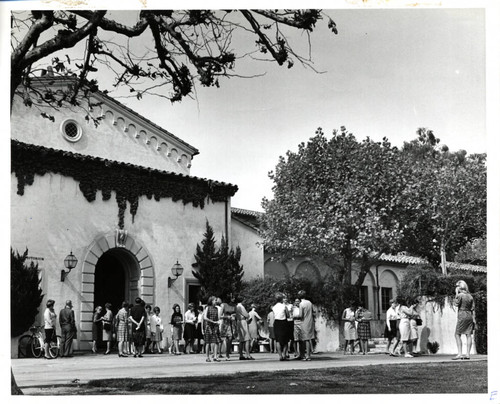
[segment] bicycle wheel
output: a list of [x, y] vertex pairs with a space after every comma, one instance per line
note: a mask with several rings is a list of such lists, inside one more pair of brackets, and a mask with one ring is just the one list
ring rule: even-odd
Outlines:
[[40, 358], [42, 355], [44, 348], [42, 344], [41, 343], [40, 338], [36, 337], [34, 337], [33, 339], [32, 337], [31, 350], [34, 358]]
[[50, 343], [49, 348], [49, 353], [51, 358], [57, 358], [59, 354], [61, 345], [61, 338], [58, 334]]
[[18, 358], [25, 358], [30, 357], [32, 356], [31, 345], [31, 338], [33, 338], [29, 335], [24, 335], [19, 338], [18, 343]]

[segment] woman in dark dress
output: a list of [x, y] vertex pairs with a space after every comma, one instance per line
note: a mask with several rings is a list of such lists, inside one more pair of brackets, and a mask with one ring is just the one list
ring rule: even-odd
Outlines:
[[112, 303], [105, 303], [105, 313], [102, 319], [103, 325], [103, 339], [106, 343], [106, 351], [103, 355], [109, 355], [111, 350], [111, 345], [113, 340], [112, 333], [112, 326], [114, 317], [112, 310]]
[[185, 341], [185, 345], [184, 352], [189, 354], [194, 353], [194, 342], [196, 338], [196, 334], [197, 312], [195, 311], [195, 307], [193, 303], [188, 303], [188, 309], [185, 313], [184, 318], [184, 330], [183, 337]]
[[275, 319], [274, 324], [274, 329], [276, 340], [276, 345], [280, 361], [286, 361], [286, 352], [285, 348], [289, 341], [289, 331], [288, 320], [287, 320], [290, 315], [287, 306], [283, 303], [284, 297], [282, 293], [275, 293], [275, 299], [276, 303], [272, 308], [274, 315]]
[[183, 317], [180, 308], [179, 304], [174, 304], [173, 308], [173, 312], [170, 323], [171, 325], [171, 329], [173, 346], [172, 353], [176, 355], [181, 355], [180, 349], [179, 342], [182, 338], [183, 326]]
[[92, 341], [93, 339], [92, 351], [93, 353], [97, 353], [97, 343], [101, 341], [102, 339], [102, 306], [97, 306], [95, 309], [93, 317], [92, 330]]
[[213, 351], [213, 361], [219, 362], [218, 355], [218, 347], [221, 342], [219, 320], [219, 311], [216, 305], [216, 297], [212, 296], [208, 299], [208, 304], [205, 309], [203, 318], [205, 322], [205, 337], [204, 337], [206, 346], [207, 362], [211, 362], [210, 356], [210, 352]]
[[[455, 291], [456, 295], [454, 303], [458, 310], [455, 337], [457, 345], [457, 349], [458, 353], [457, 356], [452, 358], [452, 360], [463, 359], [467, 360], [470, 359], [470, 353], [472, 345], [472, 334], [475, 327], [474, 311], [475, 307], [474, 301], [470, 293], [467, 285], [465, 281], [461, 280], [457, 282]], [[462, 356], [462, 340], [461, 335], [465, 333], [467, 344], [466, 346], [467, 352], [466, 356]]]
[[204, 330], [203, 325], [203, 320], [204, 310], [203, 306], [198, 306], [197, 315], [196, 333], [197, 347], [196, 351], [197, 353], [201, 353], [202, 349], [202, 345], [201, 341], [205, 339], [203, 334]]

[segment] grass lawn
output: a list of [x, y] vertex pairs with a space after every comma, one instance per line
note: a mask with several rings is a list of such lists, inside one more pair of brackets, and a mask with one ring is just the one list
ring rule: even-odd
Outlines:
[[487, 360], [455, 363], [441, 363], [403, 364], [317, 369], [296, 371], [238, 373], [234, 375], [148, 379], [116, 379], [94, 380], [85, 385], [75, 386], [55, 386], [42, 388], [35, 395], [101, 395], [160, 394], [392, 394], [487, 393]]

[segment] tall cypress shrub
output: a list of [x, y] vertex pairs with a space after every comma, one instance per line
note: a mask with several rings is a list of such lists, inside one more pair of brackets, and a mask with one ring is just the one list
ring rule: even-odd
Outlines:
[[194, 268], [192, 272], [193, 276], [200, 281], [201, 288], [199, 300], [205, 302], [209, 296], [215, 296], [219, 297], [223, 300], [227, 300], [231, 295], [235, 295], [240, 292], [242, 285], [241, 280], [243, 276], [243, 268], [239, 263], [241, 255], [240, 249], [229, 249], [226, 239], [222, 238], [220, 248], [216, 246], [213, 229], [207, 220], [206, 229], [202, 242], [196, 246], [195, 263], [191, 266]]
[[21, 255], [11, 249], [11, 336], [15, 337], [27, 331], [34, 322], [39, 311], [39, 307], [42, 300], [43, 296], [38, 275], [38, 264], [31, 263], [27, 266], [26, 261], [28, 254], [28, 249]]

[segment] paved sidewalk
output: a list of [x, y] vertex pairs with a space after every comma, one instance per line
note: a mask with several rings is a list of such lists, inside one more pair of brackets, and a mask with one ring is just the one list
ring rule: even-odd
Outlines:
[[[112, 378], [149, 378], [195, 376], [202, 376], [243, 372], [274, 371], [297, 369], [314, 369], [338, 367], [410, 363], [450, 362], [453, 355], [426, 355], [414, 358], [394, 357], [382, 354], [354, 355], [343, 355], [343, 353], [324, 353], [314, 354], [311, 361], [293, 360], [279, 362], [276, 354], [264, 353], [253, 354], [255, 361], [240, 361], [237, 353], [233, 354], [230, 361], [213, 362], [209, 363], [205, 362], [206, 355], [200, 354], [173, 356], [168, 354], [145, 355], [141, 358], [128, 357], [122, 359], [115, 353], [109, 355], [84, 353], [76, 355], [72, 358], [60, 358], [52, 360], [30, 358], [26, 359], [11, 359], [13, 373], [19, 386], [22, 390], [44, 386], [76, 384], [86, 383], [90, 380]], [[487, 361], [487, 355], [476, 355], [471, 358], [472, 361]]]

